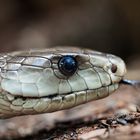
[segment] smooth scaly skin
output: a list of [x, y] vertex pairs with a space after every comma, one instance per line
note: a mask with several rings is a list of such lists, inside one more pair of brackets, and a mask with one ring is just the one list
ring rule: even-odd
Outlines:
[[[20, 115], [33, 114], [37, 114], [56, 111], [69, 108], [85, 103], [89, 101], [103, 98], [109, 95], [117, 89], [120, 81], [123, 77], [126, 72], [125, 64], [120, 58], [113, 55], [98, 52], [85, 49], [74, 48], [68, 47], [61, 48], [57, 47], [52, 49], [39, 50], [27, 52], [15, 52], [7, 54], [0, 54], [0, 73], [1, 77], [0, 81], [1, 85], [0, 92], [0, 118], [8, 118]], [[63, 75], [59, 70], [57, 65], [60, 58], [66, 55], [71, 55], [75, 57], [78, 62], [78, 69], [75, 74], [69, 77]], [[117, 65], [117, 70], [114, 74], [111, 70], [113, 64]]]

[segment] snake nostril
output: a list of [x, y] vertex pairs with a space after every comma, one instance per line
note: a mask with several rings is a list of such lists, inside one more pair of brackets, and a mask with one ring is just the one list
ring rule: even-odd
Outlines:
[[111, 68], [111, 72], [114, 73], [116, 73], [117, 69], [117, 66], [114, 64], [112, 64]]
[[74, 74], [78, 67], [78, 64], [76, 60], [73, 56], [64, 56], [59, 60], [58, 65], [59, 69], [61, 72], [62, 73], [67, 76], [72, 76], [70, 75]]

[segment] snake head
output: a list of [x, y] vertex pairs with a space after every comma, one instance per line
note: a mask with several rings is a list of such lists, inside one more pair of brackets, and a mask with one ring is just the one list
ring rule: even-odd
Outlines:
[[114, 84], [118, 84], [123, 77], [126, 72], [125, 62], [120, 58], [116, 56], [112, 55], [89, 50], [84, 50], [76, 48], [75, 49], [71, 48], [64, 48], [66, 49], [58, 48], [48, 50], [42, 51], [32, 51], [31, 53], [27, 52], [19, 52], [11, 54], [11, 58], [9, 58], [1, 68], [1, 74], [2, 80], [1, 85], [3, 89], [11, 94], [26, 97], [38, 97], [64, 95], [70, 94], [75, 92], [79, 92], [99, 89], [103, 87], [107, 87]]
[[[109, 95], [117, 89], [119, 84], [126, 72], [125, 62], [120, 58], [116, 56], [109, 54], [102, 53], [95, 51], [84, 49], [66, 47], [64, 48], [56, 48], [41, 50], [26, 52], [15, 52], [7, 55], [1, 56], [0, 62], [1, 72], [1, 88], [3, 94], [7, 100], [8, 104], [12, 104], [13, 108], [18, 106], [21, 110], [17, 111], [19, 115], [26, 114], [34, 114], [46, 112], [50, 112], [63, 109], [70, 108], [89, 101], [103, 98]], [[18, 114], [11, 113], [13, 116]], [[12, 100], [8, 101], [9, 97]], [[27, 108], [30, 110], [28, 112]]]

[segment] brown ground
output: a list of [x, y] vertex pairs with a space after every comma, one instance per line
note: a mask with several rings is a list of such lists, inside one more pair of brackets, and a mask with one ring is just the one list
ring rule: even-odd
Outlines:
[[[134, 87], [130, 86], [122, 85], [118, 91], [107, 98], [100, 100], [91, 102], [84, 105], [79, 106], [69, 110], [56, 112], [56, 113], [45, 114], [41, 115], [29, 116], [16, 117], [11, 119], [5, 120], [0, 120], [0, 139], [5, 140], [49, 140], [53, 139], [58, 140], [64, 139], [63, 140], [77, 139], [84, 140], [100, 140], [104, 139], [111, 140], [138, 140], [140, 137], [140, 107], [139, 109], [140, 103], [140, 87]], [[133, 76], [134, 72], [132, 71], [127, 75]]]

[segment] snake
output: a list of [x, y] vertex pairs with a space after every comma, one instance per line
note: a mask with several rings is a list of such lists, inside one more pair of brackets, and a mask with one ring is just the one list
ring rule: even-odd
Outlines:
[[110, 95], [119, 88], [120, 83], [122, 80], [126, 72], [126, 66], [124, 61], [119, 57], [114, 55], [83, 48], [64, 46], [66, 47], [56, 47], [39, 50], [22, 51], [18, 51], [7, 53], [1, 53], [0, 56], [0, 118], [3, 119], [9, 118], [17, 116], [38, 114], [55, 112], [56, 111], [67, 109], [83, 104], [87, 102], [104, 98]]

